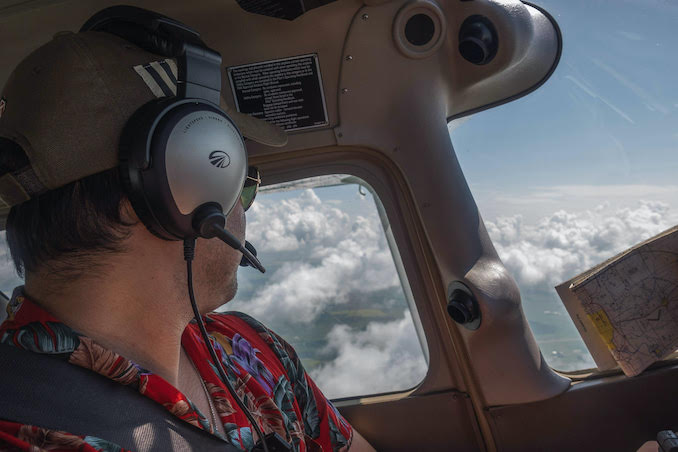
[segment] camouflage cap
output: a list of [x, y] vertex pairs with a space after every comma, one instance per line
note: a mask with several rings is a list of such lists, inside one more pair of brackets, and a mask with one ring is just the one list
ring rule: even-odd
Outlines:
[[[0, 157], [0, 230], [4, 230], [10, 208], [40, 194], [93, 174], [118, 166], [118, 145], [123, 126], [137, 109], [154, 98], [176, 95], [176, 61], [147, 52], [116, 36], [101, 32], [59, 32], [52, 40], [29, 55], [12, 72], [0, 96], [0, 137], [6, 145], [7, 139], [20, 146], [22, 156], [9, 156], [12, 146], [2, 148], [5, 155]], [[277, 126], [230, 109], [222, 99], [221, 106], [235, 122], [244, 136], [265, 145], [282, 146], [288, 141], [285, 132]]]

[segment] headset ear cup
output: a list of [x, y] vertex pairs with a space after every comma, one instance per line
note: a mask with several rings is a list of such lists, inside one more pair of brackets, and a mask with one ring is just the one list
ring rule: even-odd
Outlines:
[[120, 160], [120, 175], [123, 186], [127, 194], [134, 211], [146, 228], [154, 235], [165, 240], [173, 240], [174, 238], [164, 229], [153, 215], [151, 210], [145, 197], [141, 185], [139, 170], [130, 166], [128, 160]]
[[[194, 226], [194, 215], [204, 205], [215, 205], [219, 212], [227, 214], [238, 199], [246, 177], [247, 155], [241, 135], [226, 113], [211, 103], [195, 99], [189, 100], [155, 100], [143, 107], [132, 116], [123, 130], [120, 143], [120, 165], [122, 177], [134, 210], [150, 232], [166, 240], [181, 240], [199, 235]], [[218, 161], [213, 158], [215, 153], [220, 153]]]
[[156, 217], [146, 195], [143, 178], [142, 171], [147, 170], [151, 167], [149, 144], [152, 139], [152, 135], [161, 114], [172, 103], [167, 99], [154, 100], [143, 106], [132, 115], [126, 124], [121, 135], [119, 147], [120, 171], [121, 181], [136, 214], [150, 232], [160, 238], [167, 240], [178, 240], [167, 231]]

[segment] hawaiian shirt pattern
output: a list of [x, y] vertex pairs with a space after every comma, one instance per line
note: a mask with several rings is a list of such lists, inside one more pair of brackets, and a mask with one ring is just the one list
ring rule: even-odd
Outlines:
[[[353, 429], [325, 397], [305, 371], [294, 349], [282, 339], [259, 322], [243, 313], [210, 313], [204, 317], [209, 337], [232, 385], [265, 434], [275, 432], [292, 444], [295, 451], [347, 451], [352, 439]], [[121, 384], [133, 387], [141, 394], [163, 405], [170, 413], [231, 443], [247, 452], [254, 447], [253, 429], [245, 414], [237, 409], [237, 404], [217, 373], [195, 321], [188, 325], [182, 336], [182, 345], [198, 370], [211, 396], [227, 435], [225, 439], [189, 399], [165, 380], [71, 329], [24, 296], [19, 287], [7, 308], [8, 317], [0, 326], [0, 343], [9, 344], [32, 352], [56, 355], [70, 363], [89, 369]], [[0, 420], [0, 450], [111, 452], [124, 452], [121, 447], [104, 439], [87, 436], [80, 436], [36, 426], [21, 425], [10, 420]]]

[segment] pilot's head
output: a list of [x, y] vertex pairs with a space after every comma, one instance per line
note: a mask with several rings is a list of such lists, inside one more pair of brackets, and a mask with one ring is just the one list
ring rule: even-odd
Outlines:
[[[174, 59], [145, 51], [126, 40], [108, 33], [90, 31], [77, 33], [63, 32], [25, 58], [13, 71], [1, 94], [0, 115], [0, 227], [6, 228], [9, 247], [18, 272], [25, 275], [27, 286], [36, 278], [47, 280], [55, 287], [84, 278], [104, 278], [112, 265], [124, 265], [134, 259], [154, 259], [179, 286], [186, 286], [181, 241], [168, 241], [149, 232], [129, 199], [127, 186], [121, 178], [119, 151], [121, 135], [128, 120], [140, 107], [159, 98], [175, 96], [177, 91], [177, 64]], [[233, 297], [236, 289], [235, 273], [241, 258], [239, 253], [221, 242], [198, 240], [195, 261], [195, 283], [203, 298], [211, 300], [211, 304], [224, 302]], [[265, 123], [229, 110], [222, 99], [221, 106], [246, 137], [267, 144], [281, 140], [278, 131]], [[239, 201], [227, 210], [227, 228], [242, 242], [245, 234], [244, 210]]]

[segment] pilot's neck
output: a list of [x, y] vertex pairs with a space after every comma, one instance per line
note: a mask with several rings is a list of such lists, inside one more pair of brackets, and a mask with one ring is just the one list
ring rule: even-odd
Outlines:
[[[96, 265], [90, 270], [66, 281], [46, 269], [26, 276], [26, 295], [55, 317], [73, 329], [89, 337], [101, 345], [129, 359], [177, 386], [179, 378], [181, 335], [193, 316], [187, 296], [185, 263], [182, 258], [181, 242], [164, 242], [175, 244], [177, 249], [169, 251], [166, 258], [158, 257], [156, 250], [133, 253], [112, 253], [103, 255], [105, 264]], [[149, 232], [142, 231], [139, 238], [135, 232], [129, 240], [144, 240]], [[126, 243], [126, 249], [137, 249], [134, 243]]]

